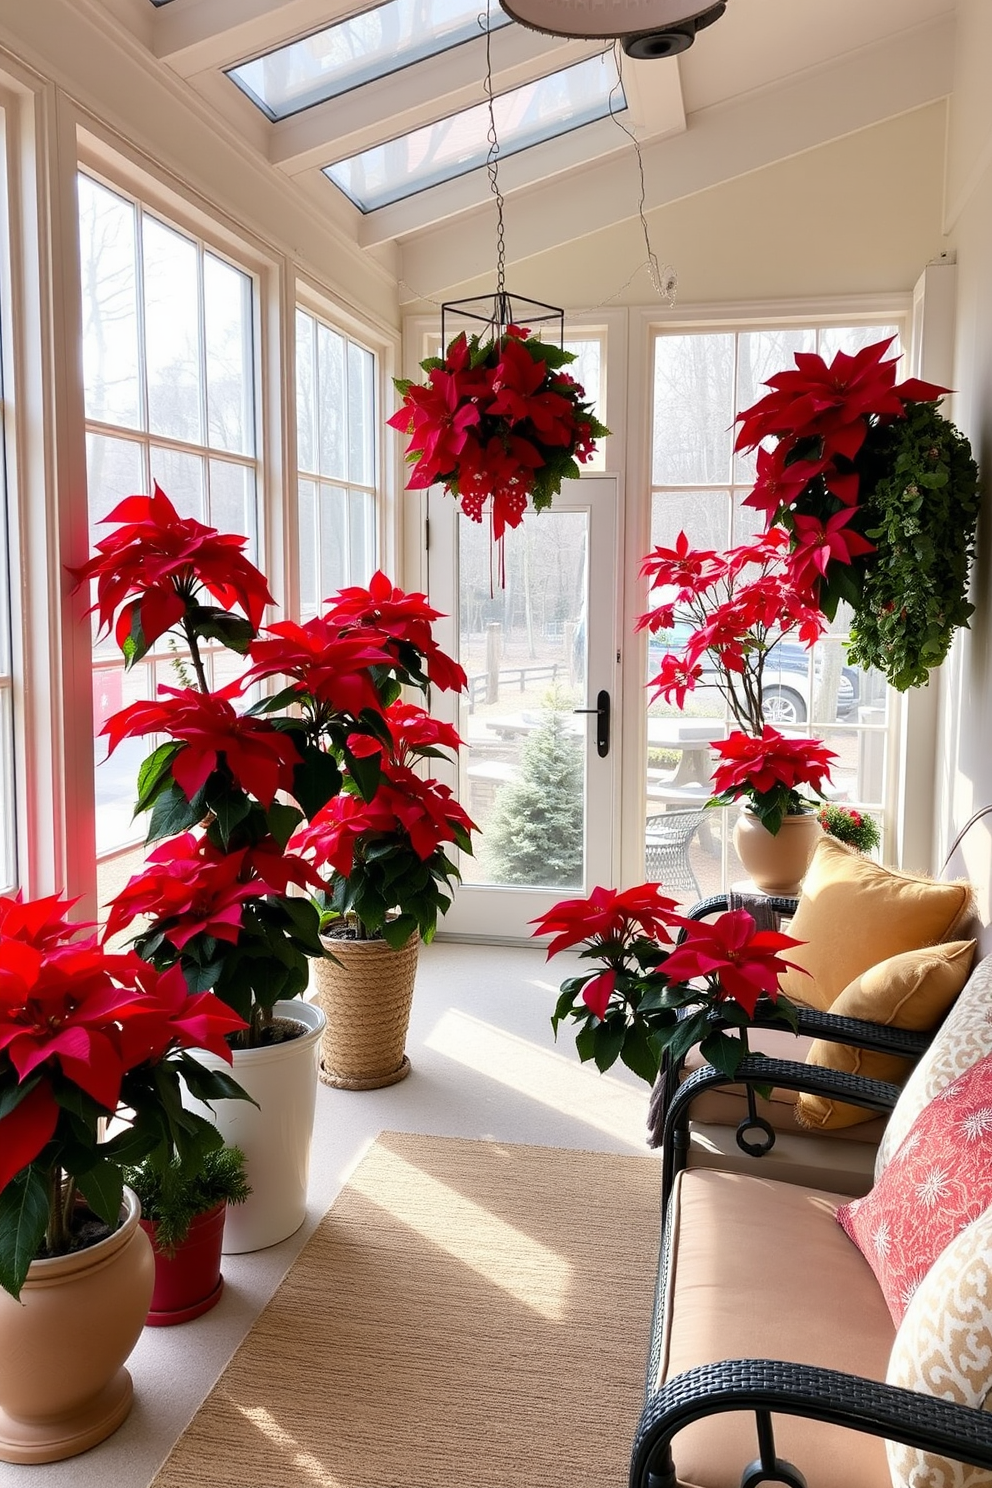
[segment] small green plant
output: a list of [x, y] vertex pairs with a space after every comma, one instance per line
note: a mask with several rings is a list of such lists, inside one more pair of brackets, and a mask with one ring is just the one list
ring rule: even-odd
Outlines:
[[541, 724], [527, 740], [521, 752], [519, 777], [502, 790], [486, 829], [484, 841], [486, 865], [495, 882], [509, 885], [571, 887], [581, 885], [583, 854], [583, 763], [576, 739], [566, 731], [572, 707], [558, 688], [548, 695]]
[[818, 810], [818, 818], [824, 831], [864, 853], [869, 853], [879, 846], [880, 838], [879, 828], [874, 818], [855, 809], [828, 802]]
[[193, 1171], [175, 1162], [159, 1172], [144, 1165], [125, 1170], [124, 1180], [136, 1193], [141, 1204], [143, 1218], [156, 1223], [156, 1248], [170, 1258], [187, 1236], [192, 1221], [224, 1201], [233, 1204], [243, 1203], [253, 1191], [246, 1178], [244, 1153], [237, 1147], [222, 1146], [206, 1154], [199, 1168]]

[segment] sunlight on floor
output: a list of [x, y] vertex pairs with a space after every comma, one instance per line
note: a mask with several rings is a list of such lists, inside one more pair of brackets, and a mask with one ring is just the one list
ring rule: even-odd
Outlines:
[[574, 1054], [567, 1056], [539, 1048], [527, 1040], [455, 1009], [446, 1011], [425, 1041], [426, 1046], [489, 1078], [626, 1143], [639, 1154], [645, 1150], [648, 1091], [646, 1084], [632, 1086], [608, 1075], [600, 1075], [593, 1065], [581, 1065]]
[[[552, 1322], [563, 1321], [572, 1280], [572, 1266], [567, 1260], [446, 1185], [434, 1179], [380, 1146], [350, 1178], [350, 1186], [491, 1283]], [[383, 1202], [382, 1193], [394, 1195], [388, 1203]]]
[[299, 1444], [275, 1419], [268, 1411], [261, 1407], [251, 1407], [236, 1405], [237, 1410], [267, 1438], [292, 1456], [293, 1465], [306, 1480], [320, 1488], [345, 1488], [340, 1479], [329, 1473], [317, 1458], [299, 1448]]

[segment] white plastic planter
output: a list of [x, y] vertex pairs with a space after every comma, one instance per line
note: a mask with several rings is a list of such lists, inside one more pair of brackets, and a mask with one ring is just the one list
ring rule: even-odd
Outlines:
[[209, 1069], [227, 1069], [257, 1103], [223, 1099], [210, 1107], [189, 1098], [187, 1105], [214, 1121], [227, 1143], [243, 1149], [252, 1193], [244, 1204], [228, 1207], [223, 1251], [226, 1255], [244, 1253], [272, 1246], [293, 1234], [305, 1220], [311, 1140], [314, 1120], [320, 1038], [326, 1022], [320, 1007], [296, 999], [277, 1002], [273, 1014], [306, 1024], [307, 1034], [273, 1047], [235, 1051], [233, 1070], [217, 1056], [198, 1050], [197, 1058]]

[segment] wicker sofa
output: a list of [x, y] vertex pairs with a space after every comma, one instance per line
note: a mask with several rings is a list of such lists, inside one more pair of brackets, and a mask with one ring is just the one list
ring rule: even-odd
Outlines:
[[[631, 1488], [749, 1488], [768, 1482], [806, 1488], [970, 1488], [992, 1483], [992, 1418], [983, 1407], [992, 1395], [992, 1207], [965, 1229], [928, 1269], [897, 1330], [873, 1267], [836, 1221], [847, 1196], [819, 1187], [767, 1178], [760, 1163], [749, 1172], [685, 1166], [686, 1148], [677, 1141], [694, 1098], [729, 1084], [719, 1072], [705, 1067], [687, 1078], [669, 1102], [662, 1141], [666, 1202], [646, 1400], [631, 1455]], [[948, 1097], [959, 1074], [992, 1068], [992, 955], [977, 966], [948, 1017], [904, 1086], [753, 1055], [739, 1071], [736, 1084], [813, 1089], [890, 1115], [876, 1161], [881, 1185], [917, 1142], [902, 1140]], [[978, 1299], [963, 1329], [951, 1329], [938, 1366], [918, 1356], [944, 1337], [932, 1314], [952, 1313], [963, 1292], [956, 1271], [947, 1271], [965, 1240]], [[992, 1128], [979, 1130], [983, 1164], [992, 1179]], [[972, 1369], [966, 1385], [955, 1375]]]

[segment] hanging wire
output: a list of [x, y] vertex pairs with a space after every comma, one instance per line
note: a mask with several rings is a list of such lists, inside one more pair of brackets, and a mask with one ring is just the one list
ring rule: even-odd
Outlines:
[[[638, 207], [638, 214], [643, 234], [646, 252], [646, 264], [652, 286], [661, 299], [674, 306], [678, 285], [677, 272], [672, 264], [660, 265], [651, 243], [649, 229], [645, 211], [646, 187], [643, 157], [640, 144], [633, 132], [625, 125], [619, 116], [615, 104], [618, 95], [622, 94], [622, 50], [619, 38], [613, 42], [613, 53], [616, 70], [616, 80], [610, 92], [608, 100], [610, 115], [614, 123], [630, 140], [634, 147], [639, 176], [640, 192]], [[615, 298], [624, 291], [645, 264], [641, 264], [626, 282], [611, 298]]]

